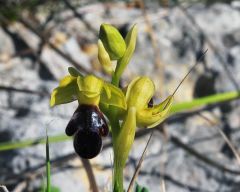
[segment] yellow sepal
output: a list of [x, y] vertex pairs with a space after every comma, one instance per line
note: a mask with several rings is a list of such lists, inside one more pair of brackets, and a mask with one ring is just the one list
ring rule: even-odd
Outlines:
[[142, 109], [145, 108], [152, 97], [154, 93], [155, 89], [154, 85], [152, 81], [152, 80], [147, 77], [136, 77], [128, 86], [126, 94], [126, 98], [128, 106], [128, 107], [135, 106], [137, 110], [137, 111]]
[[125, 97], [123, 93], [120, 89], [113, 85], [109, 83], [105, 83], [103, 87], [104, 88], [101, 95], [101, 99], [100, 102], [105, 104], [114, 106], [119, 108], [124, 109], [126, 110], [127, 108]]
[[77, 78], [73, 77], [69, 75], [67, 76], [66, 76], [61, 80], [60, 81], [59, 86], [53, 90], [52, 95], [51, 93], [50, 106], [52, 107], [56, 105], [67, 103], [71, 102], [77, 99], [78, 93]]
[[141, 110], [140, 109], [137, 113], [137, 123], [138, 127], [144, 127], [151, 128], [156, 126], [166, 119], [168, 117], [169, 111], [171, 107], [173, 101], [173, 97], [171, 96], [168, 97], [168, 98], [161, 103], [157, 105], [153, 106], [153, 108], [148, 108]]

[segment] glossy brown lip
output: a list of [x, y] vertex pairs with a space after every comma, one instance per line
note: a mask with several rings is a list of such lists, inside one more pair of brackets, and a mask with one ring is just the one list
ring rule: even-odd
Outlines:
[[104, 137], [108, 135], [109, 131], [108, 125], [104, 116], [97, 106], [91, 105], [79, 105], [75, 112], [74, 113], [67, 126], [65, 131], [68, 136], [73, 136], [74, 134], [74, 147], [76, 152], [80, 157], [85, 158], [92, 158], [98, 155], [101, 150], [102, 146], [102, 138], [100, 137]]
[[78, 130], [74, 137], [74, 148], [76, 152], [79, 156], [83, 158], [90, 159], [96, 157], [100, 152], [102, 148], [102, 139], [97, 132], [86, 130]]

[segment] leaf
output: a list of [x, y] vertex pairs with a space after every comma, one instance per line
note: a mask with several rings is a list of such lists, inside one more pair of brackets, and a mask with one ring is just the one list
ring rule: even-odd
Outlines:
[[[59, 188], [55, 186], [51, 186], [51, 192], [61, 192], [60, 188]], [[44, 182], [43, 184], [42, 182], [41, 189], [38, 191], [43, 192], [47, 192]]]
[[136, 185], [135, 192], [149, 192], [149, 190], [145, 187], [140, 186], [137, 182]]
[[234, 91], [230, 92], [220, 93], [204, 97], [195, 99], [191, 101], [188, 101], [174, 104], [170, 111], [170, 114], [172, 114], [196, 108], [211, 104], [219, 102], [223, 102], [234, 99], [239, 98], [240, 98], [240, 91]]
[[68, 71], [71, 76], [76, 77], [80, 76], [83, 77], [83, 75], [76, 69], [72, 67], [68, 67]]
[[58, 187], [52, 186], [51, 188], [51, 192], [61, 192], [61, 191]]
[[132, 108], [129, 108], [126, 116], [121, 126], [119, 135], [116, 137], [114, 145], [114, 157], [116, 161], [116, 166], [124, 167], [125, 164], [128, 157], [128, 155], [134, 140], [136, 127], [136, 111], [135, 107], [130, 107]]
[[47, 186], [46, 190], [47, 192], [51, 192], [51, 167], [50, 163], [49, 148], [49, 141], [47, 133], [47, 129], [46, 132], [46, 165], [47, 181]]

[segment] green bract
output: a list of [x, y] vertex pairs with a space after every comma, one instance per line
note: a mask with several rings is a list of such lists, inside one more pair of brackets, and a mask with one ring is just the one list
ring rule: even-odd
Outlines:
[[137, 27], [135, 24], [130, 30], [127, 35], [125, 39], [126, 45], [127, 47], [125, 52], [123, 56], [118, 60], [117, 65], [115, 72], [115, 76], [113, 78], [114, 83], [117, 84], [118, 84], [117, 79], [120, 79], [121, 76], [130, 60], [131, 59], [135, 49], [137, 37]]
[[123, 55], [126, 49], [126, 45], [124, 39], [116, 28], [108, 24], [102, 24], [100, 28], [99, 37], [108, 53], [111, 59], [112, 60], [116, 60], [120, 59]]
[[[136, 127], [146, 127], [150, 128], [154, 127], [160, 123], [167, 118], [173, 100], [173, 96], [170, 96], [165, 100], [161, 103], [152, 107], [148, 107], [148, 104], [153, 95], [155, 91], [155, 87], [151, 79], [147, 77], [137, 77], [129, 84], [125, 95], [127, 104], [127, 110], [124, 111], [122, 115], [117, 114], [119, 118], [123, 116], [123, 121], [121, 125], [120, 130], [115, 136], [113, 133], [114, 142], [113, 140], [114, 154], [115, 159], [114, 164], [116, 170], [121, 170], [124, 166], [126, 162], [128, 155], [134, 140], [135, 135]], [[114, 184], [118, 186], [120, 184], [116, 183]], [[111, 130], [114, 131], [114, 129]]]

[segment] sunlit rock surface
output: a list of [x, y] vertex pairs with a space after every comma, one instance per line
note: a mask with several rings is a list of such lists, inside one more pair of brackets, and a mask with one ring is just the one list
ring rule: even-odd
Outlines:
[[[137, 23], [139, 33], [136, 51], [121, 81], [124, 87], [135, 75], [149, 75], [155, 82], [158, 95], [163, 92], [165, 96], [172, 93], [180, 81], [195, 62], [201, 50], [209, 49], [204, 59], [205, 65], [201, 64], [193, 71], [176, 94], [175, 100], [179, 102], [193, 99], [194, 91], [200, 89], [201, 94], [206, 94], [235, 90], [240, 81], [240, 10], [236, 3], [232, 5], [218, 4], [206, 7], [200, 3], [184, 10], [179, 7], [167, 8], [152, 7], [147, 10], [148, 18], [153, 28], [155, 40], [158, 48], [154, 50], [149, 31], [149, 27], [146, 23], [142, 10], [132, 6], [126, 7], [125, 3], [111, 4], [98, 4], [89, 5], [78, 9], [79, 13], [84, 13], [85, 20], [97, 31], [101, 23], [110, 23], [118, 26], [122, 33], [126, 32], [131, 25]], [[235, 171], [240, 170], [237, 162], [231, 151], [227, 146], [215, 126], [221, 128], [236, 147], [240, 145], [239, 122], [240, 109], [238, 100], [221, 107], [217, 107], [204, 114], [217, 124], [211, 125], [200, 117], [196, 116], [176, 120], [172, 119], [165, 125], [166, 137], [156, 129], [137, 181], [140, 184], [148, 187], [150, 191], [160, 191], [164, 180], [167, 192], [194, 191], [238, 191], [240, 179], [238, 175], [224, 172], [205, 163], [189, 153], [173, 140], [172, 136], [177, 138], [201, 154]], [[0, 86], [11, 87], [22, 89], [34, 90], [38, 93], [27, 93], [4, 89], [0, 89], [0, 141], [19, 141], [34, 138], [45, 137], [47, 128], [49, 136], [63, 134], [70, 117], [77, 107], [77, 102], [49, 109], [49, 94], [53, 88], [57, 86], [57, 80], [67, 74], [67, 68], [70, 64], [45, 44], [39, 58], [33, 52], [26, 54], [20, 52], [27, 49], [38, 51], [40, 39], [18, 22], [7, 27], [0, 28]], [[50, 42], [54, 44], [62, 51], [86, 69], [94, 71], [97, 75], [102, 75], [101, 67], [97, 61], [97, 53], [96, 49], [97, 37], [95, 33], [86, 28], [82, 21], [72, 16], [72, 12], [68, 10], [56, 14], [46, 27], [51, 29], [51, 35]], [[0, 152], [0, 183], [7, 185], [11, 192], [23, 182], [27, 182], [25, 191], [32, 191], [41, 185], [44, 175], [45, 145], [37, 145], [32, 147], [15, 150]], [[73, 155], [71, 159], [67, 158], [60, 162], [52, 164], [52, 184], [59, 187], [62, 192], [75, 191], [89, 191], [89, 185], [87, 177], [80, 159]], [[110, 191], [111, 185], [113, 154], [110, 147], [106, 147], [100, 155], [91, 161], [98, 185], [102, 191]], [[147, 140], [149, 136], [143, 136], [136, 139], [125, 172], [125, 186], [127, 187]], [[65, 142], [50, 144], [50, 156], [53, 161], [74, 153], [72, 140]], [[162, 68], [155, 64], [156, 52], [158, 53]], [[46, 13], [41, 13], [39, 17], [43, 23], [46, 18]], [[212, 89], [202, 89], [212, 81]], [[162, 70], [164, 74], [163, 82], [159, 81]], [[30, 180], [28, 174], [34, 176]]]

